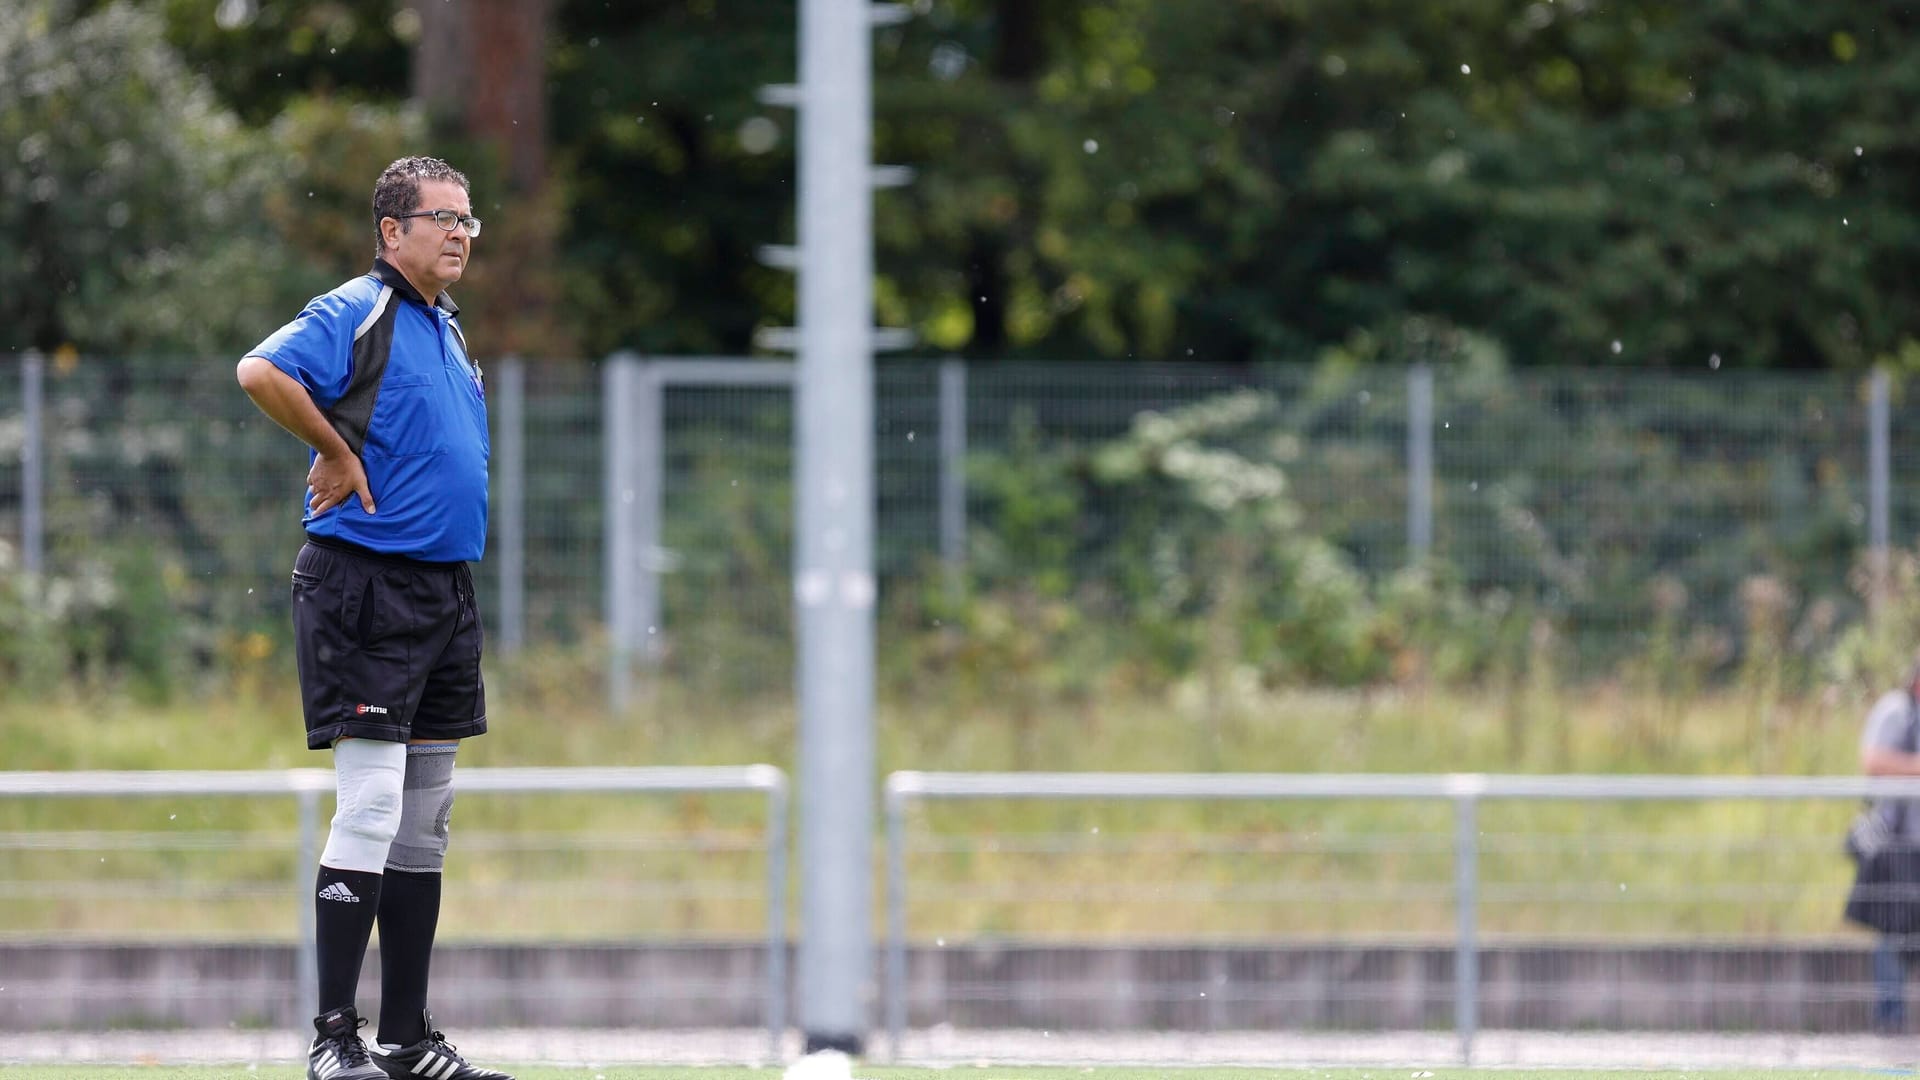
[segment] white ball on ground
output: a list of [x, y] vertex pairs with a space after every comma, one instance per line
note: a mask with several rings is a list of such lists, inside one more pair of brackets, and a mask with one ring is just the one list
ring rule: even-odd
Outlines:
[[808, 1054], [797, 1060], [784, 1071], [783, 1080], [851, 1080], [851, 1058], [843, 1051], [827, 1049]]

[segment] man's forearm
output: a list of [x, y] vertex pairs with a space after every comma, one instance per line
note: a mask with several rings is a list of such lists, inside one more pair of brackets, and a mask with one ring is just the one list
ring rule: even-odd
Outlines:
[[1920, 755], [1890, 749], [1878, 748], [1863, 753], [1862, 758], [1863, 771], [1870, 776], [1920, 776]]
[[326, 458], [350, 455], [350, 448], [317, 407], [303, 386], [262, 357], [249, 355], [238, 364], [237, 378], [244, 391], [264, 414]]

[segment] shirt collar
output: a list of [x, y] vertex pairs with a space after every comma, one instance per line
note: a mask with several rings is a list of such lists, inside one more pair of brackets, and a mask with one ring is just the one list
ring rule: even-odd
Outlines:
[[447, 292], [441, 291], [432, 305], [427, 304], [421, 294], [402, 273], [381, 257], [376, 257], [371, 273], [382, 283], [392, 288], [406, 298], [424, 306], [436, 306], [444, 310], [450, 315], [458, 315], [459, 309]]

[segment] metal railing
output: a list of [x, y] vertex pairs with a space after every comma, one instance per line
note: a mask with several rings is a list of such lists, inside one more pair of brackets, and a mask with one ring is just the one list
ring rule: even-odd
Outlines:
[[1570, 801], [1855, 800], [1867, 797], [1920, 797], [1920, 779], [1761, 776], [1757, 777], [1444, 774], [1416, 775], [1344, 774], [1004, 773], [908, 772], [893, 773], [885, 784], [885, 959], [882, 994], [886, 1030], [892, 1054], [898, 1059], [907, 1022], [907, 814], [912, 803], [940, 800], [1248, 800], [1255, 801], [1360, 799], [1445, 801], [1453, 806], [1452, 888], [1455, 911], [1453, 1018], [1461, 1062], [1470, 1063], [1479, 1026], [1480, 968], [1481, 803], [1491, 800], [1547, 800]]
[[[786, 994], [788, 845], [789, 791], [784, 771], [768, 764], [721, 767], [472, 767], [459, 770], [456, 787], [464, 795], [483, 793], [643, 793], [664, 794], [758, 792], [766, 795], [765, 860], [765, 964], [763, 1015], [771, 1046], [777, 1056], [786, 1026]], [[298, 768], [283, 770], [233, 771], [42, 771], [0, 772], [0, 798], [218, 796], [293, 796], [298, 804], [296, 881], [290, 884], [299, 901], [298, 984], [306, 994], [315, 983], [313, 908], [306, 900], [321, 846], [320, 798], [334, 793], [335, 781], [331, 769]]]

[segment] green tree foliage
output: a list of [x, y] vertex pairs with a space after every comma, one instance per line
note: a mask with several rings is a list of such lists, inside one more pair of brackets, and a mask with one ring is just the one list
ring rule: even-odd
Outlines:
[[[416, 109], [353, 102], [343, 98], [319, 96], [296, 99], [270, 126], [271, 150], [282, 164], [278, 177], [263, 186], [260, 205], [284, 250], [312, 270], [315, 291], [326, 290], [369, 267], [376, 248], [376, 231], [370, 208], [373, 181], [388, 163], [416, 150], [426, 125]], [[292, 309], [256, 312], [256, 318], [291, 318]]]
[[[1432, 356], [1431, 339], [1405, 340], [1409, 319], [1457, 328], [1497, 343], [1516, 364], [1851, 366], [1920, 354], [1910, 297], [1917, 221], [1906, 200], [1920, 169], [1910, 117], [1920, 97], [1915, 19], [1906, 4], [1709, 0], [1205, 0], [919, 0], [908, 23], [875, 32], [876, 160], [914, 165], [915, 184], [877, 197], [880, 322], [913, 326], [930, 351], [998, 357], [1302, 360], [1368, 332], [1383, 363]], [[796, 0], [560, 0], [547, 51], [551, 154], [561, 226], [554, 270], [589, 356], [626, 346], [661, 353], [744, 352], [758, 327], [791, 321], [792, 278], [756, 262], [759, 245], [793, 241], [793, 115], [757, 102], [761, 85], [795, 81]], [[411, 0], [143, 0], [166, 24], [119, 77], [151, 67], [161, 39], [203, 70], [227, 107], [257, 128], [313, 97], [397, 104], [421, 20]], [[48, 22], [49, 0], [35, 0], [11, 25]]]
[[404, 98], [408, 89], [408, 50], [420, 31], [420, 19], [409, 7], [384, 0], [151, 0], [145, 6], [164, 15], [166, 42], [207, 77], [219, 96], [249, 124], [263, 127], [304, 96], [319, 95], [388, 102]]
[[1411, 11], [1363, 3], [1314, 26], [1325, 36], [1317, 71], [1329, 94], [1358, 106], [1335, 120], [1307, 178], [1316, 217], [1338, 224], [1327, 238], [1342, 259], [1289, 268], [1285, 281], [1318, 281], [1327, 321], [1296, 320], [1321, 340], [1352, 325], [1377, 325], [1402, 311], [1434, 313], [1493, 336], [1523, 363], [1749, 364], [1772, 366], [1856, 365], [1897, 349], [1907, 334], [1891, 283], [1911, 276], [1913, 219], [1899, 181], [1912, 139], [1895, 118], [1911, 114], [1917, 90], [1911, 20], [1893, 6], [1633, 2], [1499, 5], [1456, 0]]
[[[0, 156], [0, 338], [10, 347], [105, 349], [178, 348], [235, 340], [239, 305], [265, 271], [249, 240], [263, 234], [250, 183], [260, 175], [254, 140], [170, 51], [151, 46], [160, 28], [151, 13], [118, 6], [76, 19], [61, 0], [29, 0], [0, 9], [0, 144], [9, 150]], [[209, 274], [225, 276], [221, 290], [206, 289]]]
[[570, 178], [571, 206], [561, 247], [574, 322], [590, 356], [623, 347], [670, 353], [745, 353], [758, 326], [791, 324], [792, 275], [757, 263], [758, 246], [793, 242], [792, 115], [756, 102], [761, 85], [796, 81], [794, 0], [640, 0], [612, 5], [577, 0], [561, 4], [550, 59], [555, 163]]
[[[0, 340], [9, 346], [133, 356], [193, 354], [231, 356], [265, 336], [308, 298], [365, 267], [373, 244], [366, 206], [371, 179], [385, 163], [417, 146], [423, 124], [405, 104], [314, 92], [280, 95], [283, 105], [259, 128], [244, 124], [227, 98], [259, 103], [257, 94], [216, 95], [214, 84], [247, 85], [217, 60], [237, 42], [203, 44], [183, 55], [162, 42], [162, 5], [182, 28], [204, 24], [246, 42], [246, 28], [221, 29], [208, 3], [194, 20], [178, 15], [188, 2], [142, 7], [33, 0], [0, 12], [0, 143], [20, 151], [0, 158]], [[188, 58], [211, 75], [193, 75]]]
[[[1491, 336], [1519, 363], [1748, 364], [1770, 366], [1857, 365], [1899, 350], [1915, 333], [1902, 282], [1912, 279], [1911, 116], [1920, 85], [1911, 17], [1900, 6], [1634, 2], [1223, 0], [1198, 5], [1141, 0], [1047, 7], [1037, 65], [1006, 65], [993, 32], [1024, 5], [958, 0], [907, 30], [878, 97], [883, 147], [924, 167], [927, 180], [892, 205], [884, 230], [911, 314], [941, 346], [1005, 343], [1050, 355], [1201, 355], [1213, 359], [1299, 358], [1363, 328], [1385, 331], [1416, 314]], [[1002, 283], [1000, 300], [953, 296], [962, 283]]]

